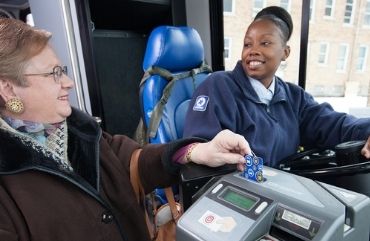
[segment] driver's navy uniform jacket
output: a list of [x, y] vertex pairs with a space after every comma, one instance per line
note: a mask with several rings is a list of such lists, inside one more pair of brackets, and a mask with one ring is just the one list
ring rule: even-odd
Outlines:
[[275, 92], [269, 105], [267, 105], [261, 101], [254, 90], [239, 61], [233, 71], [220, 71], [212, 74], [197, 88], [189, 105], [184, 128], [184, 137], [194, 136], [211, 139], [222, 129], [229, 129], [245, 137], [255, 154], [263, 158], [266, 165], [276, 167], [281, 160], [297, 152], [300, 145], [307, 147], [333, 148], [337, 143], [353, 140], [366, 140], [370, 134], [370, 118], [359, 119], [347, 114], [335, 112], [328, 103], [318, 104], [311, 95], [295, 84], [285, 82], [276, 76], [275, 87]]
[[[67, 117], [68, 129], [68, 156], [74, 171], [68, 171], [57, 165], [56, 161], [42, 149], [33, 147], [32, 143], [20, 136], [16, 136], [4, 129], [0, 123], [0, 241], [51, 241], [55, 240], [86, 241], [141, 241], [150, 240], [143, 212], [136, 199], [130, 180], [130, 157], [134, 150], [140, 148], [138, 144], [126, 136], [120, 135], [113, 136], [102, 132], [95, 120], [83, 113], [74, 109], [71, 116]], [[143, 148], [139, 160], [139, 174], [144, 189], [148, 192], [159, 186], [169, 186], [177, 181], [178, 164], [172, 163], [172, 156], [175, 151], [193, 140], [180, 140], [169, 144], [147, 145]]]

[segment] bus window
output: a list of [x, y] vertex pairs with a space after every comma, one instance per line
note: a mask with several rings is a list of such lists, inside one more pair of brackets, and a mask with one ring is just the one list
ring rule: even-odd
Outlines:
[[[302, 86], [320, 102], [329, 102], [336, 111], [348, 113], [360, 117], [370, 117], [370, 111], [370, 62], [369, 58], [370, 38], [370, 0], [355, 1], [351, 0], [345, 0], [343, 4], [336, 1], [326, 1], [308, 0], [307, 9], [302, 9], [305, 1], [259, 0], [248, 1], [238, 0], [224, 0], [224, 21], [224, 31], [225, 47], [227, 51], [225, 62], [225, 70], [232, 70], [240, 58], [245, 30], [252, 20], [256, 12], [267, 6], [276, 5], [283, 7], [291, 14], [294, 24], [293, 35], [288, 43], [291, 48], [291, 53], [288, 59], [281, 64], [276, 74], [286, 81], [294, 83], [304, 83]], [[307, 54], [301, 54], [301, 30], [308, 26], [302, 26], [302, 12], [309, 14], [309, 27], [307, 49]], [[301, 58], [305, 58], [306, 66], [300, 66]], [[305, 71], [304, 80], [300, 79], [300, 71]]]
[[[256, 0], [252, 1], [236, 0], [224, 0], [224, 30], [225, 50], [228, 52], [224, 54], [225, 70], [232, 70], [237, 62], [241, 57], [241, 53], [243, 46], [244, 37], [247, 27], [252, 21], [257, 12], [258, 12], [263, 8], [272, 5], [277, 5], [286, 9], [292, 16], [294, 27], [293, 33], [288, 43], [291, 48], [291, 52], [289, 58], [285, 61], [282, 62], [277, 72], [277, 75], [286, 81], [298, 84], [298, 75], [300, 51], [300, 32], [302, 1], [276, 1]], [[232, 9], [235, 11], [225, 11], [225, 9]]]
[[[370, 99], [368, 98], [370, 91], [370, 67], [368, 59], [368, 51], [370, 40], [370, 28], [366, 24], [366, 9], [370, 10], [370, 0], [362, 1], [346, 0], [342, 2], [336, 1], [323, 1], [311, 0], [311, 14], [309, 30], [309, 46], [307, 60], [307, 68], [306, 87], [307, 91], [314, 95], [319, 102], [327, 102], [331, 104], [335, 110], [352, 114], [361, 117], [370, 117]], [[326, 14], [330, 12], [330, 17]]]

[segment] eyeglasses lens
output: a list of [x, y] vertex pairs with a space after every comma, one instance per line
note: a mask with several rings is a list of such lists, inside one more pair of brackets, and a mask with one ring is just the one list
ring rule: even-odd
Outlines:
[[61, 67], [63, 66], [55, 66], [53, 70], [54, 81], [55, 80], [57, 82], [59, 82], [60, 78], [61, 78], [62, 74], [67, 74], [67, 67], [65, 66]]

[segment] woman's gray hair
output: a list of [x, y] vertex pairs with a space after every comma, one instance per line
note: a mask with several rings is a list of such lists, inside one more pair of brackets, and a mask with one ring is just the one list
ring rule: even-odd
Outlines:
[[25, 23], [19, 20], [7, 18], [0, 18], [0, 79], [5, 79], [12, 82], [17, 85], [22, 86], [26, 86], [27, 84], [24, 74], [24, 70], [29, 60], [38, 54], [47, 46], [48, 42], [51, 37], [51, 33], [44, 30], [40, 30], [32, 27]]

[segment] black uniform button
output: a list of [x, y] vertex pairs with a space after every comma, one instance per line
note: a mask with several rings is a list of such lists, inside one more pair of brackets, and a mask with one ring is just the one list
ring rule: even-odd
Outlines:
[[114, 217], [109, 211], [105, 211], [104, 213], [103, 211], [102, 218], [102, 222], [106, 224], [108, 224], [112, 222], [114, 218]]

